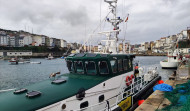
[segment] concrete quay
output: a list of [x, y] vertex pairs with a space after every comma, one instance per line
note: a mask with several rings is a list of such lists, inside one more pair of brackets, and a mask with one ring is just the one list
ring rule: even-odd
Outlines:
[[[151, 94], [140, 106], [135, 109], [135, 111], [153, 111], [164, 108], [165, 107], [171, 104], [171, 103], [168, 99], [164, 97], [164, 92], [162, 91], [157, 90]], [[182, 84], [188, 82], [188, 81], [190, 78], [190, 62], [189, 60], [189, 64], [184, 65], [180, 65], [177, 70], [176, 72], [178, 72], [173, 74], [169, 77], [169, 80], [167, 80], [166, 79], [165, 84], [171, 85], [174, 89], [177, 84]]]

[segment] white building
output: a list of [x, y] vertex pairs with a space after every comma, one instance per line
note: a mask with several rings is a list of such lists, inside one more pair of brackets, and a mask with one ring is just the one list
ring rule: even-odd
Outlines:
[[50, 47], [54, 47], [55, 46], [54, 39], [55, 38], [49, 38]]
[[7, 56], [32, 56], [32, 51], [17, 51], [19, 52], [15, 51], [7, 51]]
[[16, 45], [15, 39], [16, 40], [15, 36], [11, 35], [7, 36], [9, 37], [9, 44], [11, 47], [15, 47]]
[[42, 36], [42, 45], [44, 46], [46, 42], [46, 37], [44, 36]]
[[62, 48], [66, 48], [67, 46], [67, 42], [65, 40], [61, 39], [60, 38], [61, 46]]
[[146, 43], [144, 42], [142, 43], [141, 44], [141, 45], [138, 49], [139, 52], [143, 52], [147, 51], [146, 48]]
[[179, 51], [180, 53], [187, 54], [189, 53], [190, 55], [190, 48], [180, 48]]
[[19, 37], [19, 47], [23, 47], [24, 45], [24, 37]]
[[0, 46], [7, 46], [8, 44], [8, 39], [7, 35], [1, 34], [0, 35]]
[[24, 45], [28, 45], [27, 46], [32, 44], [32, 37], [30, 35], [26, 35], [26, 37], [25, 35], [23, 41], [24, 39]]
[[42, 44], [42, 37], [37, 35], [36, 35], [32, 37], [32, 41], [34, 44], [32, 45], [37, 46], [41, 46]]

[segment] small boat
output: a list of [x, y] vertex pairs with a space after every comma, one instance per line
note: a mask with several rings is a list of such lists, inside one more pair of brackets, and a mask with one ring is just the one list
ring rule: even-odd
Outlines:
[[61, 72], [57, 72], [55, 73], [51, 73], [49, 77], [49, 78], [54, 77], [58, 74], [62, 73]]
[[61, 59], [64, 59], [66, 57], [62, 56]]
[[177, 48], [175, 51], [169, 50], [168, 53], [167, 57], [168, 57], [166, 60], [160, 61], [160, 64], [162, 68], [169, 69], [176, 69], [177, 68], [179, 63], [180, 63], [181, 59], [180, 55], [177, 50]]
[[41, 64], [41, 62], [29, 62], [32, 64]]
[[9, 62], [13, 65], [19, 64], [18, 63], [18, 59], [16, 58], [11, 58], [11, 60]]
[[54, 55], [50, 53], [48, 56], [49, 57], [45, 59], [49, 60], [56, 59], [52, 56]]
[[3, 59], [2, 55], [1, 57], [0, 55], [0, 60]]

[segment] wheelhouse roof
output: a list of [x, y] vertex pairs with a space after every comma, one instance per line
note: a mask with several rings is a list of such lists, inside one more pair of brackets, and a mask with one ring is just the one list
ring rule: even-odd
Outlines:
[[71, 60], [71, 59], [75, 60], [80, 59], [93, 59], [91, 60], [96, 59], [131, 59], [135, 57], [135, 55], [129, 54], [102, 54], [88, 53], [78, 53], [76, 54], [72, 54], [67, 57], [66, 60]]

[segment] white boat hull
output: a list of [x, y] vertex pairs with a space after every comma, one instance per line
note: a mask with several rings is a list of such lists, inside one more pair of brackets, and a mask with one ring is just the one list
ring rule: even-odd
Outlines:
[[178, 63], [180, 62], [172, 62], [164, 61], [160, 61], [160, 64], [162, 68], [177, 68], [178, 67]]

